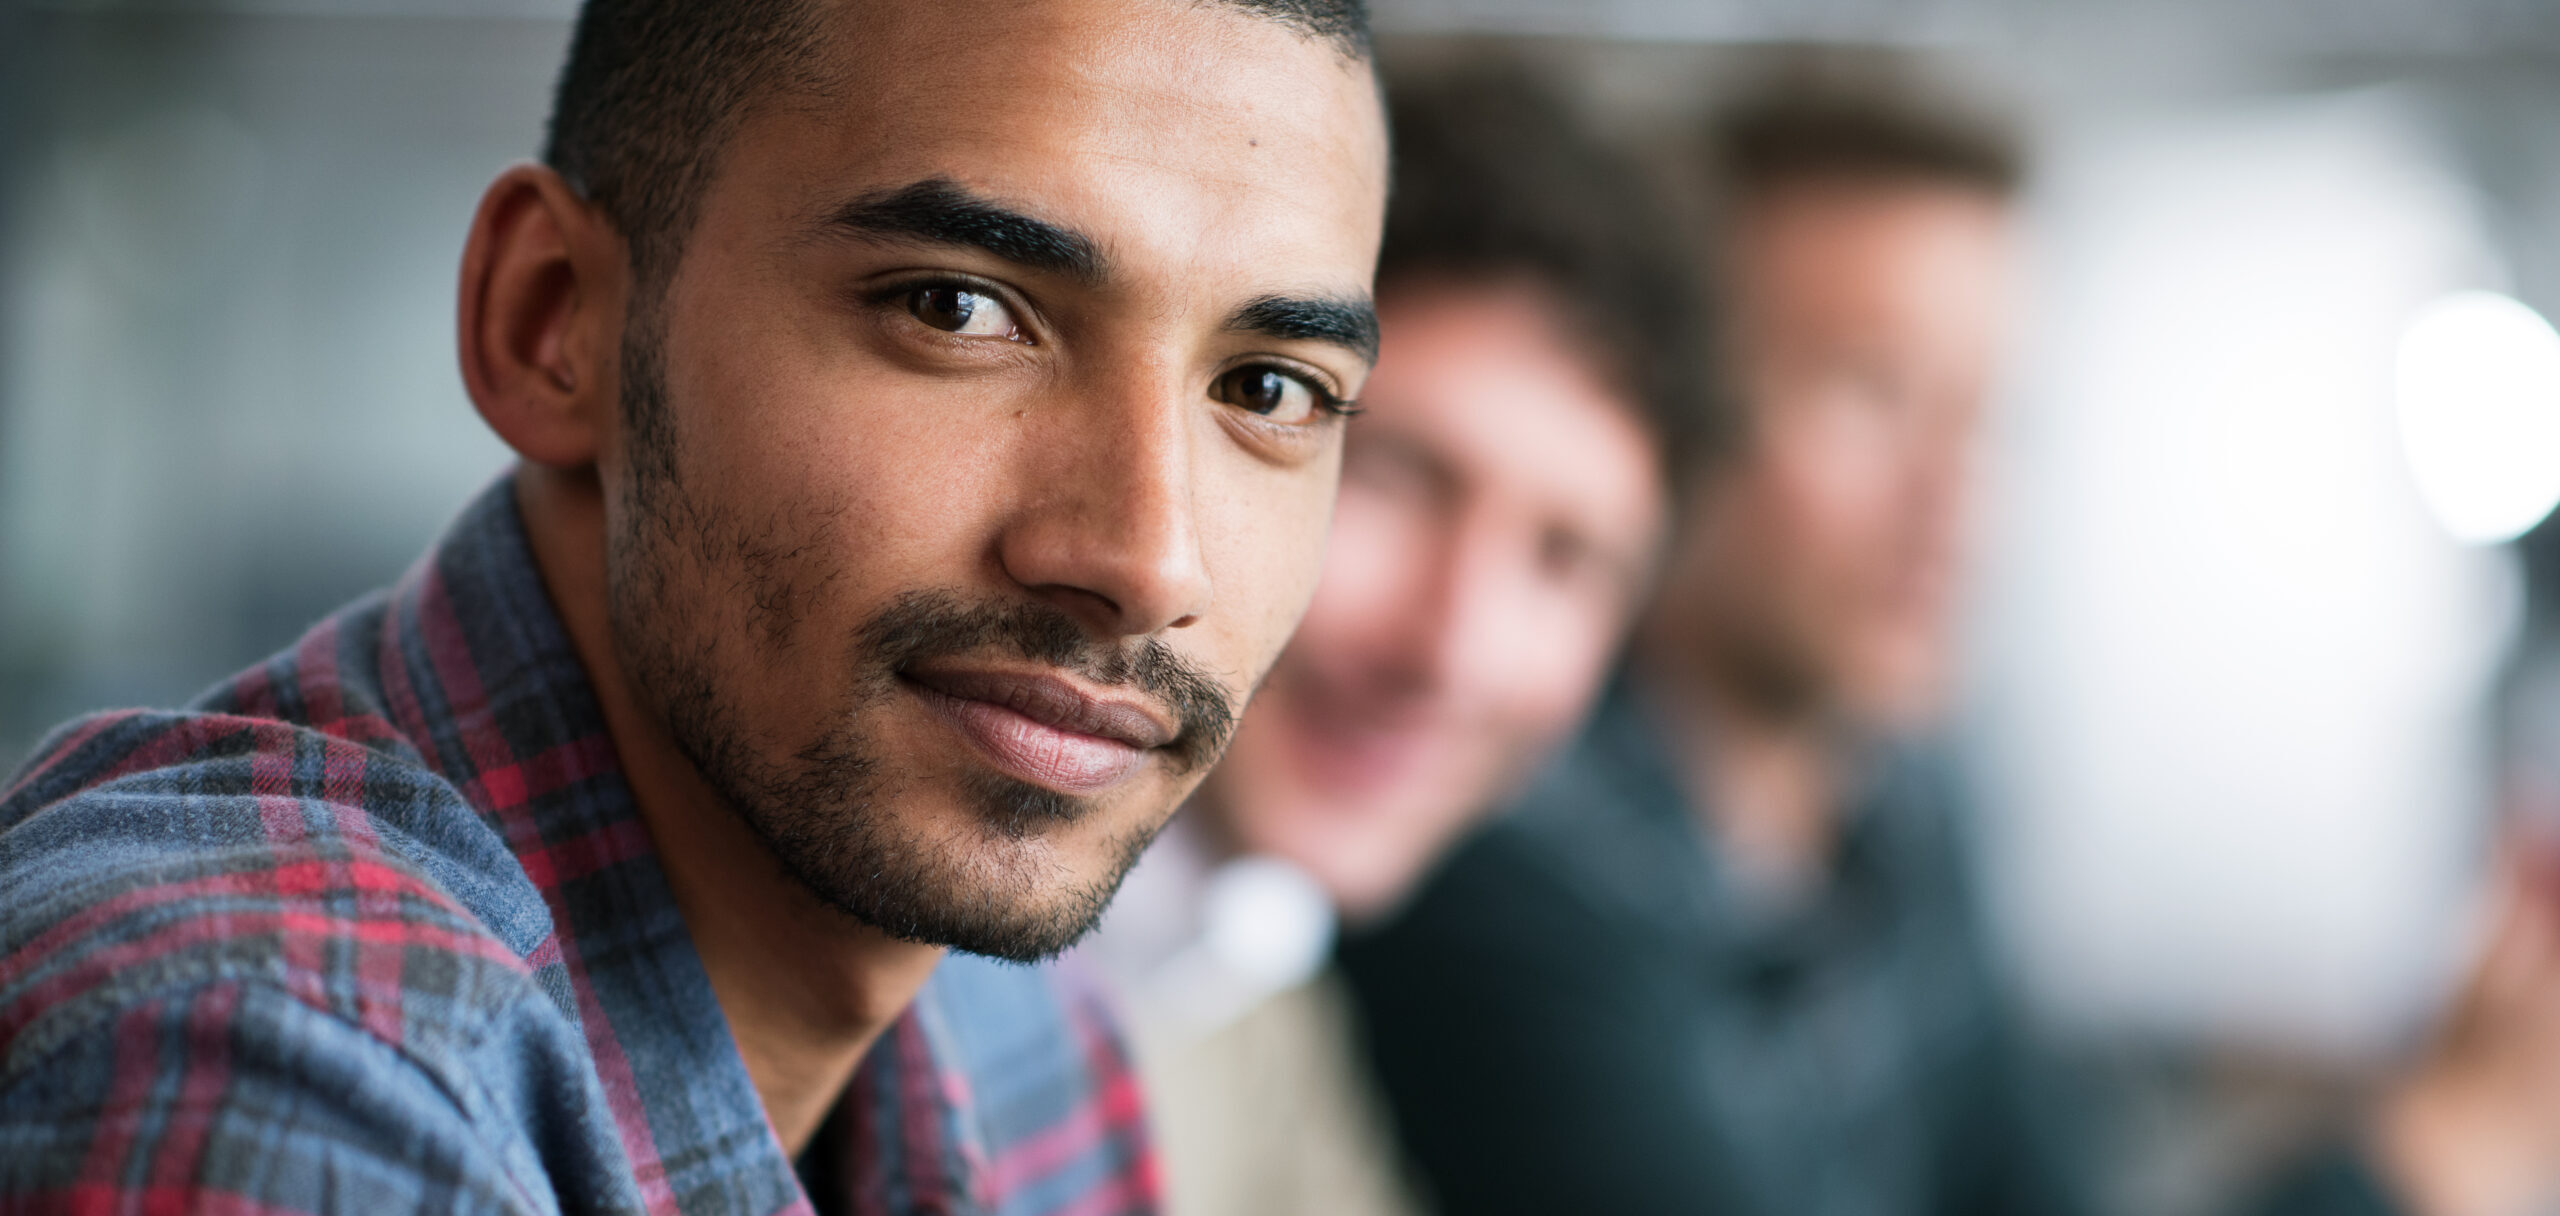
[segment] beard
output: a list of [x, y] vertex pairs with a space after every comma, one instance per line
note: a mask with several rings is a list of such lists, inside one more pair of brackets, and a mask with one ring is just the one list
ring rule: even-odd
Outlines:
[[[832, 551], [833, 518], [807, 512], [753, 520], [689, 490], [680, 475], [657, 340], [637, 309], [621, 360], [630, 465], [608, 541], [608, 606], [616, 654], [641, 699], [657, 711], [678, 748], [794, 882], [833, 910], [896, 937], [1026, 963], [1053, 957], [1088, 933], [1172, 810], [1110, 840], [1100, 872], [1080, 875], [1059, 860], [1047, 836], [1096, 814], [1094, 803], [982, 769], [962, 776], [957, 793], [970, 813], [959, 831], [934, 831], [899, 808], [915, 791], [859, 725], [868, 712], [901, 697], [900, 673], [915, 664], [947, 656], [1002, 654], [1144, 693], [1175, 716], [1179, 733], [1159, 754], [1176, 776], [1204, 770], [1221, 754], [1236, 722], [1232, 699], [1215, 680], [1155, 639], [1113, 644], [1096, 638], [1067, 614], [1040, 601], [976, 598], [948, 589], [911, 590], [894, 597], [859, 627], [840, 652], [816, 657], [851, 673], [842, 693], [816, 715], [816, 734], [793, 747], [767, 747], [746, 725], [736, 677], [723, 681], [716, 651], [747, 637], [774, 654], [810, 644], [802, 619], [835, 573], [794, 571], [791, 558]], [[740, 600], [749, 628], [722, 630], [718, 607], [685, 597], [727, 588]]]

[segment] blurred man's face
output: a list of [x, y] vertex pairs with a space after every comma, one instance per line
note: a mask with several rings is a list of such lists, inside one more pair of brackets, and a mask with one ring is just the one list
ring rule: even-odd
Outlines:
[[837, 47], [841, 77], [753, 112], [728, 146], [663, 299], [638, 298], [623, 340], [627, 429], [605, 460], [615, 652], [647, 708], [798, 881], [835, 906], [901, 936], [1022, 958], [1060, 949], [1088, 926], [1141, 848], [1219, 756], [1238, 710], [1285, 641], [1315, 585], [1338, 473], [1341, 422], [1326, 402], [1360, 394], [1367, 373], [1368, 289], [1383, 209], [1384, 133], [1369, 70], [1328, 44], [1218, 4], [1065, 0], [1046, 4], [854, 6]]
[[1698, 502], [1690, 555], [1678, 577], [1708, 610], [1718, 661], [1754, 695], [1788, 709], [1839, 712], [1882, 724], [1910, 724], [1934, 711], [1943, 691], [1977, 427], [2006, 309], [2009, 219], [2001, 201], [1956, 185], [1843, 182], [1786, 186], [1746, 207], [1733, 238], [1737, 353], [1752, 428], [1747, 455]]
[[1325, 885], [1348, 916], [1364, 917], [1396, 901], [1472, 815], [1488, 806], [1584, 712], [1646, 580], [1666, 510], [1654, 443], [1630, 404], [1568, 339], [1537, 288], [1468, 286], [1391, 291], [1382, 303], [1383, 353], [1349, 437], [1332, 544], [1313, 604], [1215, 777], [1204, 806], [1238, 846], [1296, 861]]

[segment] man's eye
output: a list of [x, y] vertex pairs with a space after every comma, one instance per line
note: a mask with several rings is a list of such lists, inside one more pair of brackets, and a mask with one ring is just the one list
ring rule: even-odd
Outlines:
[[1250, 365], [1226, 371], [1213, 385], [1214, 398], [1283, 424], [1302, 424], [1313, 420], [1319, 412], [1348, 413], [1347, 405], [1300, 376], [1266, 365]]
[[909, 312], [924, 324], [942, 331], [967, 336], [1000, 337], [1025, 340], [1009, 310], [993, 294], [959, 285], [938, 284], [919, 287], [905, 293], [904, 302]]

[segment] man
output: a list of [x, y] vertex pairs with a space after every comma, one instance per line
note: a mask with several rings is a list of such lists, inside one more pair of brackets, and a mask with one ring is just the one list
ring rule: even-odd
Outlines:
[[[1910, 743], [1940, 712], [1980, 411], [2006, 310], [2016, 158], [1999, 137], [1906, 99], [1777, 94], [1725, 114], [1715, 156], [1747, 442], [1695, 501], [1623, 676], [1563, 765], [1509, 818], [1460, 849], [1395, 925], [1347, 944], [1343, 955], [1401, 1131], [1450, 1215], [1553, 1211], [1896, 1214], [2073, 1213], [2090, 1202], [2055, 1079], [2029, 1063], [1989, 965], [1941, 765]], [[2525, 1213], [2552, 1182], [2560, 967], [2545, 878], [2523, 884], [2445, 1039], [2378, 1108], [2369, 1141], [2324, 1153], [2266, 1199], [2265, 1211], [2490, 1216]]]
[[986, 6], [599, 0], [580, 14], [543, 164], [507, 170], [484, 196], [463, 257], [459, 319], [463, 380], [482, 416], [523, 458], [388, 595], [361, 602], [185, 712], [112, 714], [67, 726], [35, 755], [0, 805], [0, 1208], [250, 1211], [1146, 1211], [1153, 1190], [1133, 1093], [1106, 1028], [1031, 972], [968, 968], [916, 1000], [947, 948], [1028, 961], [1062, 950], [1098, 916], [1126, 867], [1206, 771], [1312, 592], [1337, 475], [1340, 422], [1375, 349], [1369, 285], [1384, 203], [1385, 140], [1358, 7], [1315, 0], [1054, 0]]
[[1401, 922], [1345, 950], [1380, 1068], [1413, 1151], [1452, 1212], [1981, 1213], [2068, 1210], [2034, 1165], [2040, 1124], [2022, 1117], [1937, 796], [1923, 774], [1867, 756], [1884, 723], [1920, 713], [1936, 692], [1972, 432], [2001, 317], [2013, 160], [1997, 142], [1893, 108], [1781, 102], [1736, 114], [1720, 134], [1721, 241], [1733, 310], [1727, 345], [1747, 421], [1744, 447], [1693, 502], [1623, 679], [1563, 765], [1508, 819], [1460, 850]]
[[1402, 1129], [1452, 1214], [1556, 1211], [1771, 1213], [2055, 1213], [2078, 1206], [2043, 1150], [2053, 1123], [2032, 1113], [1984, 962], [1938, 783], [1884, 742], [1926, 718], [1939, 694], [1974, 430], [2004, 312], [2015, 160], [2002, 141], [1910, 106], [1781, 94], [1724, 116], [1712, 160], [1733, 319], [1726, 340], [1747, 423], [1744, 445], [1692, 505], [1623, 677], [1565, 761], [1512, 816], [1461, 848], [1400, 921], [1345, 954]]
[[1349, 438], [1331, 548], [1310, 611], [1241, 725], [1226, 760], [1137, 873], [1093, 948], [1128, 993], [1166, 1162], [1170, 1210], [1185, 1216], [1359, 1216], [1412, 1210], [1335, 977], [1317, 973], [1334, 918], [1361, 925], [1389, 911], [1460, 830], [1503, 795], [1585, 712], [1650, 581], [1677, 471], [1714, 435], [1696, 356], [1696, 292], [1682, 259], [1662, 256], [1669, 223], [1642, 174], [1579, 127], [1558, 102], [1515, 71], [1484, 69], [1402, 80], [1389, 94], [1397, 161], [1379, 277], [1382, 353]]

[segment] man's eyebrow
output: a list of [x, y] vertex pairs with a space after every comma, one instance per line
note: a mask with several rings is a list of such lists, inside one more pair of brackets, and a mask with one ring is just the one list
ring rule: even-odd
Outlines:
[[1232, 331], [1257, 334], [1285, 340], [1310, 340], [1337, 344], [1359, 355], [1366, 363], [1375, 364], [1378, 350], [1378, 322], [1373, 302], [1365, 298], [1323, 297], [1306, 298], [1265, 295], [1245, 305], [1230, 317], [1227, 326]]
[[870, 239], [903, 240], [975, 248], [1030, 269], [1069, 277], [1090, 283], [1106, 277], [1106, 262], [1095, 243], [1085, 235], [1017, 211], [978, 194], [948, 178], [937, 177], [863, 195], [829, 212], [822, 225], [828, 230]]

